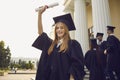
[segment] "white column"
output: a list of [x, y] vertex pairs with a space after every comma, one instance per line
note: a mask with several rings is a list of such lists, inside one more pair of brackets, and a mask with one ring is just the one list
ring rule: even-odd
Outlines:
[[107, 30], [106, 26], [109, 25], [111, 25], [110, 12], [108, 0], [92, 0], [92, 7], [93, 21], [93, 28], [94, 34], [95, 36], [93, 37], [96, 37], [96, 33], [99, 32], [105, 33], [104, 34], [103, 40], [104, 39], [106, 39], [107, 35]]
[[[66, 13], [70, 13], [74, 21], [74, 7], [69, 4], [73, 4], [73, 2], [74, 1], [70, 0], [68, 1], [67, 1], [64, 11]], [[71, 39], [75, 39], [75, 31], [69, 31]], [[68, 4], [67, 5], [67, 3], [68, 3]]]
[[80, 41], [81, 46], [83, 50], [84, 55], [89, 48], [88, 33], [87, 20], [86, 15], [87, 17], [86, 13], [86, 9], [85, 0], [73, 0], [75, 1], [74, 4], [74, 13], [75, 11], [74, 16], [74, 18], [75, 22], [74, 20], [76, 28], [75, 34], [75, 38], [79, 43]]
[[[75, 39], [75, 31], [70, 31], [70, 33], [71, 39]], [[74, 21], [74, 12], [73, 11], [69, 11], [69, 14], [70, 12], [73, 19]]]

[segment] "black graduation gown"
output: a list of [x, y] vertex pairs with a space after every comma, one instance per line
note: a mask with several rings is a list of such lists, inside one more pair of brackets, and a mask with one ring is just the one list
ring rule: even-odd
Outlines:
[[100, 46], [100, 48], [103, 52], [107, 47], [107, 41], [103, 41]]
[[107, 52], [109, 56], [108, 61], [108, 66], [110, 66], [110, 68], [114, 69], [112, 70], [116, 69], [120, 69], [120, 43], [118, 39], [113, 35], [109, 35], [111, 36], [108, 36], [107, 41]]
[[101, 53], [95, 50], [91, 50], [87, 51], [87, 53], [85, 55], [85, 64], [87, 68], [90, 72], [90, 75], [89, 80], [105, 80], [104, 72], [102, 63], [101, 62], [101, 54], [100, 56]]
[[70, 78], [70, 74], [72, 74], [75, 80], [82, 80], [82, 78], [83, 78], [85, 74], [84, 67], [84, 59], [82, 50], [80, 44], [75, 40], [70, 40], [68, 46], [69, 44], [69, 48], [66, 52], [62, 53], [58, 52], [59, 50], [59, 46], [58, 48], [55, 46], [52, 53], [50, 54], [52, 55], [48, 55], [48, 52], [47, 52], [52, 42], [52, 40], [48, 37], [46, 33], [42, 33], [42, 35], [37, 38], [32, 45], [32, 46], [41, 50], [42, 50], [42, 55], [41, 55], [39, 63], [37, 72], [36, 76], [36, 80], [69, 80]]
[[97, 64], [96, 59], [97, 61], [96, 56], [96, 51], [94, 50], [90, 50], [86, 52], [88, 53], [85, 54], [85, 64], [87, 68], [90, 72], [89, 80], [97, 80], [97, 75], [98, 77], [97, 72], [97, 66], [96, 68]]
[[99, 55], [98, 55], [101, 66], [104, 71], [105, 71], [107, 61], [107, 57], [104, 53], [104, 50], [107, 49], [107, 41], [104, 41], [99, 45], [98, 46]]
[[[113, 35], [109, 35], [111, 36], [108, 36], [107, 41], [107, 47], [108, 45], [107, 52], [107, 71], [114, 71], [118, 79], [119, 80], [120, 80], [120, 43], [118, 39]], [[111, 72], [107, 73], [111, 75], [111, 78], [114, 78], [112, 76], [112, 72], [110, 73]]]

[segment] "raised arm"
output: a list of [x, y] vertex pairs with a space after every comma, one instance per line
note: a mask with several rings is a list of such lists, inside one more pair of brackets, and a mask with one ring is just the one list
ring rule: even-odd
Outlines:
[[43, 32], [43, 31], [42, 18], [42, 14], [48, 7], [46, 5], [42, 7], [40, 11], [39, 9], [38, 16], [38, 33], [40, 36]]

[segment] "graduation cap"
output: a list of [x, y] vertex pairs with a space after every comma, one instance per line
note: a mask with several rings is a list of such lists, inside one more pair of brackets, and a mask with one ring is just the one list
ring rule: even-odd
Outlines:
[[107, 26], [107, 29], [112, 31], [116, 28], [114, 26]]
[[55, 17], [53, 19], [55, 23], [60, 22], [62, 22], [66, 24], [68, 28], [69, 31], [74, 30], [76, 30], [75, 26], [70, 13], [67, 14]]
[[96, 37], [101, 36], [105, 35], [102, 33], [97, 33]]

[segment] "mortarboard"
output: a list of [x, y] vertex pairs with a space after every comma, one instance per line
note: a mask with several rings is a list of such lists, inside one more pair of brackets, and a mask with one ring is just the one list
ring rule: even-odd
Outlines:
[[74, 30], [76, 30], [73, 20], [70, 13], [67, 14], [55, 17], [53, 19], [55, 23], [60, 22], [62, 22], [66, 24], [69, 30], [69, 31]]
[[107, 26], [107, 29], [112, 31], [116, 28], [114, 26]]
[[97, 33], [96, 37], [101, 36], [105, 35], [102, 33]]

